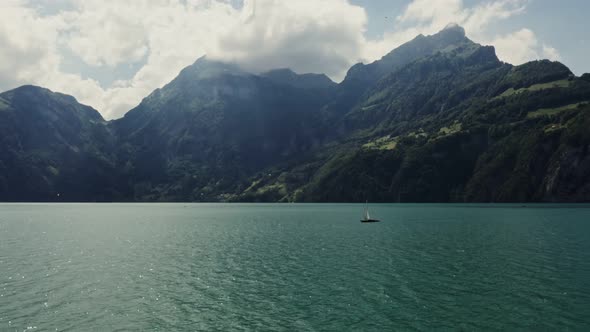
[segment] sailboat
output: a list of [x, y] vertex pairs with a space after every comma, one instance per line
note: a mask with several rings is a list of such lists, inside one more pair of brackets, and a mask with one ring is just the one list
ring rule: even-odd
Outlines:
[[363, 219], [359, 220], [363, 223], [378, 222], [380, 222], [380, 220], [376, 219], [372, 219], [370, 216], [368, 206], [368, 201], [366, 201], [365, 206], [364, 212]]

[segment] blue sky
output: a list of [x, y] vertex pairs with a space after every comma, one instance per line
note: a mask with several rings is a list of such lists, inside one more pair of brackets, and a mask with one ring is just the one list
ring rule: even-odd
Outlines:
[[546, 0], [209, 0], [3, 0], [0, 4], [0, 90], [7, 90], [23, 84], [35, 84], [73, 95], [80, 101], [96, 108], [107, 118], [117, 118], [139, 103], [141, 99], [176, 76], [180, 70], [204, 54], [220, 60], [236, 62], [254, 72], [287, 66], [298, 72], [324, 72], [336, 81], [341, 80], [350, 66], [357, 62], [371, 62], [419, 34], [433, 34], [452, 22], [462, 25], [471, 39], [482, 44], [494, 45], [501, 60], [515, 64], [543, 58], [562, 61], [577, 75], [590, 71], [586, 55], [590, 52], [589, 24], [585, 17], [590, 10], [590, 2], [582, 0], [556, 1]]

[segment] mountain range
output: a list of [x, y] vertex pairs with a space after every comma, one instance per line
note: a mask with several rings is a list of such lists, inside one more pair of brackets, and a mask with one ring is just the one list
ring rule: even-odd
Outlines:
[[29, 85], [0, 94], [0, 201], [234, 201], [257, 202], [517, 202], [590, 202], [590, 73], [577, 77], [564, 64], [543, 60], [515, 66], [499, 61], [492, 46], [482, 46], [468, 39], [461, 27], [452, 25], [432, 36], [419, 36], [372, 63], [354, 65], [338, 85], [322, 74], [299, 74], [285, 68], [262, 73], [250, 73], [235, 65], [203, 57], [181, 71], [173, 81], [151, 93], [121, 119], [106, 122], [96, 110], [78, 103], [73, 97]]

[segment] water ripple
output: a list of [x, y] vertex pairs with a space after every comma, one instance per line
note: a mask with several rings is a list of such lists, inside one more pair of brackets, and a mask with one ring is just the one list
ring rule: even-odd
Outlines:
[[373, 211], [385, 222], [364, 226], [356, 221], [360, 205], [286, 205], [128, 204], [16, 205], [2, 204], [0, 208], [0, 330], [22, 330], [33, 326], [41, 330], [76, 331], [81, 330], [153, 330], [157, 331], [210, 330], [285, 330], [289, 331], [350, 330], [590, 330], [590, 208], [553, 209], [549, 206], [521, 209], [510, 206], [481, 207], [463, 206], [377, 205]]

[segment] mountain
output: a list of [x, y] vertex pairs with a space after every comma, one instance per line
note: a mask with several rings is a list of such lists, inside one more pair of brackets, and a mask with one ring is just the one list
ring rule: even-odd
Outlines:
[[[300, 188], [303, 201], [360, 201], [364, 196], [374, 201], [437, 202], [478, 202], [589, 201], [590, 156], [588, 152], [590, 138], [583, 128], [590, 119], [590, 84], [574, 76], [562, 64], [543, 61], [516, 67], [483, 62], [473, 66], [460, 59], [457, 68], [438, 56], [412, 64], [383, 84], [385, 91], [379, 88], [347, 116], [363, 123], [362, 129], [350, 138], [347, 150], [338, 154], [329, 154], [309, 183]], [[427, 78], [419, 76], [425, 65], [429, 68]]]
[[[181, 72], [179, 76], [163, 88], [155, 91], [121, 119], [113, 123], [113, 127], [123, 148], [122, 159], [129, 177], [133, 179], [131, 191], [135, 200], [181, 200], [189, 198], [193, 200], [218, 200], [227, 189], [232, 192], [250, 185], [244, 180], [265, 168], [305, 152], [322, 143], [325, 131], [319, 108], [327, 102], [329, 95], [324, 89], [331, 87], [322, 77], [303, 75], [275, 73], [256, 75], [244, 72], [236, 66], [202, 58]], [[325, 82], [321, 84], [300, 87], [303, 82]]]
[[327, 112], [336, 114], [338, 116], [349, 111], [352, 107], [356, 106], [362, 97], [382, 79], [401, 68], [419, 59], [425, 58], [441, 52], [451, 52], [459, 48], [466, 49], [475, 49], [480, 46], [467, 38], [463, 28], [454, 24], [449, 24], [446, 28], [436, 34], [429, 36], [420, 35], [410, 41], [391, 51], [380, 59], [369, 64], [358, 63], [349, 69], [345, 78], [339, 86], [337, 91], [333, 99], [326, 107]]
[[499, 61], [493, 47], [480, 45], [468, 39], [460, 26], [451, 25], [433, 36], [419, 36], [372, 63], [353, 65], [340, 85], [321, 74], [298, 74], [286, 68], [259, 74], [250, 73], [233, 64], [200, 58], [165, 86], [153, 92], [121, 119], [105, 122], [94, 109], [78, 104], [73, 98], [36, 87], [24, 87], [0, 94], [0, 200], [22, 200], [211, 201], [286, 201], [323, 202], [332, 201], [423, 202], [590, 202], [590, 75], [575, 76], [564, 64], [543, 60], [515, 66]]
[[450, 52], [458, 48], [478, 47], [477, 45], [466, 37], [465, 31], [462, 27], [451, 24], [438, 33], [431, 36], [420, 35], [408, 42], [395, 49], [381, 58], [381, 59], [367, 65], [360, 63], [351, 67], [346, 76], [343, 83], [344, 86], [360, 82], [364, 84], [368, 84], [376, 82], [385, 76], [418, 59], [433, 55], [438, 52]]
[[115, 165], [112, 155], [108, 153], [115, 145], [107, 123], [96, 110], [80, 104], [72, 97], [35, 86], [25, 86], [0, 94], [0, 201], [55, 201], [59, 200], [76, 201], [112, 200], [119, 198], [112, 190]]
[[261, 76], [267, 78], [275, 83], [289, 85], [297, 88], [310, 89], [327, 89], [334, 88], [338, 85], [324, 74], [298, 74], [287, 68], [275, 69], [262, 74]]
[[[493, 47], [479, 45], [465, 39], [462, 29], [452, 27], [433, 36], [419, 37], [399, 49], [413, 49], [417, 39], [425, 45], [436, 45], [437, 51], [424, 54], [363, 86], [364, 90], [355, 103], [347, 104], [347, 108], [334, 124], [342, 133], [336, 144], [317, 150], [304, 161], [275, 171], [279, 176], [253, 179], [257, 187], [238, 195], [246, 201], [268, 198], [267, 188], [284, 188], [270, 200], [297, 201], [333, 201], [432, 202], [467, 202], [588, 201], [590, 197], [590, 157], [588, 153], [590, 138], [583, 129], [589, 118], [590, 87], [586, 76], [577, 79], [561, 62], [536, 61], [515, 67], [498, 61]], [[395, 55], [408, 53], [394, 51], [385, 57], [390, 64], [398, 61]], [[372, 68], [387, 68], [378, 61]], [[306, 181], [290, 181], [295, 176]], [[366, 69], [375, 73], [378, 69]]]

